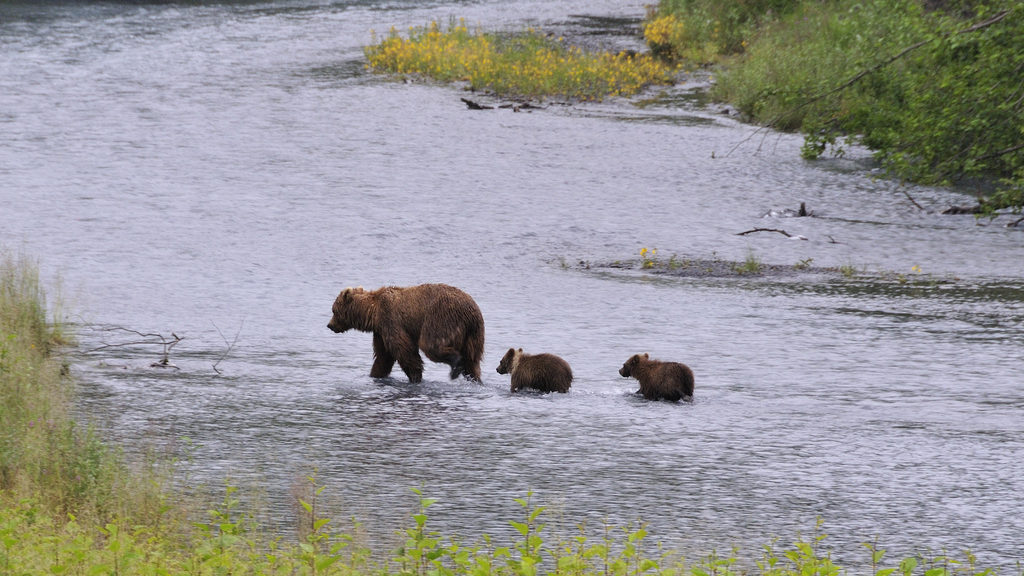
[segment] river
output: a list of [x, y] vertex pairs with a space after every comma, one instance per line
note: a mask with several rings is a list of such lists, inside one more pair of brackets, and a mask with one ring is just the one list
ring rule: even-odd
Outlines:
[[[581, 521], [597, 536], [603, 524], [649, 523], [650, 539], [693, 555], [740, 546], [750, 558], [775, 535], [785, 544], [822, 520], [838, 563], [862, 566], [868, 558], [860, 543], [875, 540], [892, 555], [973, 550], [982, 565], [1010, 568], [1024, 553], [1024, 236], [995, 222], [938, 214], [945, 206], [970, 202], [964, 191], [906, 186], [879, 178], [866, 153], [854, 147], [844, 159], [801, 160], [798, 136], [761, 132], [700, 103], [698, 78], [628, 100], [579, 105], [549, 104], [536, 111], [467, 110], [458, 87], [388, 80], [363, 71], [362, 47], [381, 31], [462, 17], [475, 27], [515, 30], [530, 25], [626, 47], [634, 40], [601, 31], [602, 22], [637, 23], [645, 8], [636, 0], [296, 1], [214, 3], [0, 3], [0, 246], [39, 258], [46, 281], [62, 286], [63, 309], [79, 338], [71, 369], [79, 381], [79, 412], [132, 455], [155, 451], [178, 459], [183, 482], [215, 493], [225, 482], [258, 487], [267, 523], [286, 528], [293, 515], [292, 494], [315, 472], [332, 516], [358, 518], [371, 533], [387, 534], [407, 524], [416, 488], [436, 499], [429, 525], [467, 540], [508, 533], [525, 494], [548, 509], [549, 530], [570, 536]], [[428, 363], [423, 384], [370, 379], [371, 335], [327, 330], [333, 298], [346, 287], [447, 282], [473, 294], [487, 321], [482, 384], [448, 380], [446, 367]], [[677, 277], [604, 266], [614, 262], [639, 263], [642, 248], [656, 249], [659, 262], [710, 259], [840, 268], [855, 273], [771, 278], [749, 275]], [[643, 402], [616, 370], [637, 352], [688, 363], [697, 375], [694, 403]], [[566, 395], [511, 395], [496, 367], [505, 349], [558, 353], [572, 365], [576, 380]], [[164, 349], [134, 332], [181, 338], [167, 353], [174, 368], [152, 368]], [[802, 202], [815, 213], [809, 218], [764, 217]], [[772, 233], [736, 234], [757, 227], [783, 229], [805, 241]]]

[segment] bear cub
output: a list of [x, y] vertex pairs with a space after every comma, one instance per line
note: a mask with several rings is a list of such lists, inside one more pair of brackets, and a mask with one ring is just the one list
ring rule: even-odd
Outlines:
[[620, 375], [624, 377], [632, 377], [638, 380], [640, 387], [638, 391], [645, 399], [652, 400], [664, 399], [671, 401], [678, 401], [682, 399], [692, 400], [694, 388], [694, 376], [692, 370], [683, 363], [651, 360], [648, 353], [634, 355], [627, 360], [619, 371]]
[[545, 392], [556, 392], [565, 393], [569, 390], [573, 377], [571, 369], [568, 363], [556, 355], [545, 353], [533, 355], [524, 353], [522, 349], [510, 348], [499, 363], [496, 371], [500, 374], [511, 374], [511, 392], [515, 393], [522, 388], [530, 388]]

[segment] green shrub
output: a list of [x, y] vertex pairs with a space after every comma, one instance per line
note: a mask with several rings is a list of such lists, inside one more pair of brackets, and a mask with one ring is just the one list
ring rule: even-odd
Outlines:
[[799, 0], [744, 0], [725, 2], [714, 0], [660, 0], [656, 7], [649, 12], [645, 26], [645, 38], [654, 53], [699, 64], [714, 62], [721, 56], [742, 53], [746, 48], [761, 26], [791, 12], [799, 4]]
[[974, 3], [967, 21], [962, 6], [953, 13], [924, 10], [919, 2], [911, 0], [840, 1], [833, 3], [806, 2], [786, 18], [764, 26], [743, 57], [735, 60], [719, 77], [713, 96], [734, 104], [746, 118], [783, 130], [799, 130], [805, 134], [804, 157], [814, 158], [830, 150], [841, 155], [845, 138], [869, 147], [891, 175], [923, 183], [944, 185], [960, 181], [994, 180], [1000, 188], [988, 201], [989, 207], [1021, 206], [1024, 187], [1024, 72], [1024, 7], [1009, 0]]

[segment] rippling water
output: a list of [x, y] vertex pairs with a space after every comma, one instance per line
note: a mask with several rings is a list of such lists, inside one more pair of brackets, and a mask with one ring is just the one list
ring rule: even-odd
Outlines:
[[[415, 486], [441, 501], [431, 510], [438, 528], [470, 540], [482, 533], [505, 534], [527, 490], [554, 512], [549, 523], [572, 535], [576, 523], [649, 521], [652, 536], [670, 547], [703, 552], [739, 544], [752, 553], [773, 535], [788, 539], [822, 518], [842, 564], [866, 561], [857, 544], [876, 538], [893, 553], [973, 549], [985, 565], [1007, 566], [1024, 557], [1024, 287], [1024, 239], [1018, 231], [936, 212], [966, 199], [954, 192], [875, 180], [864, 158], [802, 162], [797, 136], [761, 133], [696, 104], [687, 84], [629, 102], [548, 107], [529, 113], [468, 111], [457, 88], [390, 81], [362, 73], [361, 49], [372, 32], [458, 17], [488, 28], [542, 27], [572, 31], [591, 42], [628, 47], [629, 36], [600, 34], [602, 22], [634, 22], [644, 11], [640, 2], [518, 1], [495, 2], [282, 2], [213, 4], [0, 3], [0, 244], [38, 256], [48, 277], [60, 275], [81, 346], [74, 360], [82, 410], [133, 453], [154, 448], [179, 456], [190, 482], [215, 487], [227, 480], [262, 485], [271, 524], [289, 525], [291, 492], [315, 467], [338, 517], [354, 515], [382, 535], [405, 524]], [[488, 323], [483, 385], [448, 380], [445, 366], [427, 365], [424, 384], [369, 379], [370, 335], [327, 331], [331, 303], [341, 287], [452, 283], [474, 295]], [[657, 248], [659, 258], [714, 258], [851, 267], [868, 274], [859, 279], [670, 278], [576, 264], [636, 260], [642, 247]], [[642, 352], [687, 363], [696, 371], [696, 401], [679, 405], [643, 402], [616, 370], [631, 353]], [[493, 370], [510, 345], [567, 358], [577, 378], [568, 395], [509, 395], [509, 380]], [[139, 339], [119, 328], [184, 338], [169, 353], [176, 370], [151, 369], [160, 346], [95, 348]], [[771, 209], [794, 208], [804, 201], [815, 218], [762, 218]], [[777, 234], [735, 235], [755, 227], [782, 228], [809, 239], [795, 242]], [[917, 211], [904, 191], [929, 210]]]

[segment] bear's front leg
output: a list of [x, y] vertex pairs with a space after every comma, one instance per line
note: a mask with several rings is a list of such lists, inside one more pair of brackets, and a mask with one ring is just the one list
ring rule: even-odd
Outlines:
[[396, 360], [385, 347], [383, 339], [375, 332], [373, 335], [373, 340], [374, 362], [370, 372], [370, 377], [375, 378], [383, 378], [390, 375]]

